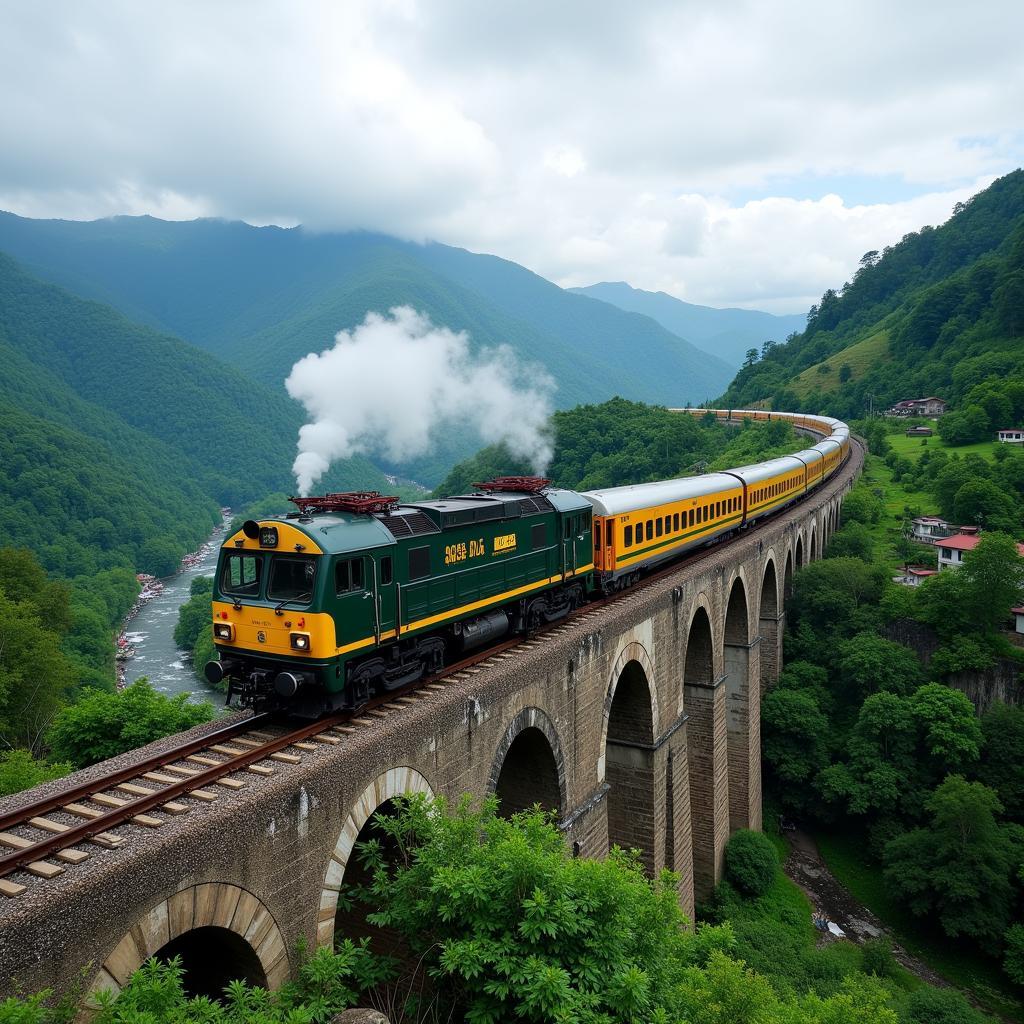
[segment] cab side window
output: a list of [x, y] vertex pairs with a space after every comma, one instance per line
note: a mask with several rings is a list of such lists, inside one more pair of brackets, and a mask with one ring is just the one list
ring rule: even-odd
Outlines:
[[628, 548], [633, 545], [633, 525], [627, 525], [624, 530], [624, 546]]
[[547, 546], [546, 531], [546, 526], [543, 522], [531, 527], [531, 546], [534, 551], [542, 549]]
[[386, 556], [381, 559], [380, 568], [380, 579], [381, 585], [387, 585], [391, 583], [393, 578], [392, 561], [391, 556]]
[[363, 565], [362, 557], [346, 559], [337, 562], [335, 568], [335, 589], [337, 595], [362, 590], [364, 586]]

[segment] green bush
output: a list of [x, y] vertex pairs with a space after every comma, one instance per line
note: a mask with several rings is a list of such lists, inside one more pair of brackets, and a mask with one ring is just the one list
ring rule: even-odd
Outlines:
[[887, 936], [882, 936], [865, 941], [861, 946], [862, 970], [866, 973], [882, 978], [894, 977], [898, 972], [898, 966], [892, 952], [892, 942]]
[[773, 881], [778, 861], [776, 851], [770, 840], [761, 833], [748, 830], [737, 830], [729, 840], [725, 849], [725, 867], [727, 876], [740, 892], [751, 898], [758, 898], [767, 892]]
[[145, 679], [140, 679], [120, 693], [88, 692], [76, 704], [63, 708], [56, 717], [47, 737], [53, 758], [69, 762], [79, 768], [90, 765], [209, 720], [213, 717], [213, 707], [209, 703], [190, 704], [186, 693], [170, 698], [153, 690]]
[[972, 1008], [960, 993], [950, 989], [940, 989], [929, 987], [923, 987], [910, 994], [905, 1003], [903, 1017], [907, 1024], [985, 1024], [988, 1018]]

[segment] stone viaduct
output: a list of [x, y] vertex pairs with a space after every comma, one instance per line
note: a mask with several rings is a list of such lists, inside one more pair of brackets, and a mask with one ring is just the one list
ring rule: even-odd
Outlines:
[[149, 954], [191, 950], [193, 961], [273, 986], [287, 979], [297, 963], [297, 945], [329, 945], [347, 916], [337, 911], [339, 886], [358, 869], [352, 851], [375, 811], [402, 793], [499, 795], [505, 810], [540, 804], [555, 809], [568, 845], [581, 856], [602, 857], [612, 844], [638, 848], [649, 872], [669, 868], [679, 875], [679, 898], [688, 914], [721, 878], [724, 846], [732, 829], [761, 826], [760, 695], [779, 673], [785, 602], [795, 570], [817, 558], [838, 525], [842, 500], [860, 468], [862, 451], [857, 444], [837, 477], [792, 509], [647, 587], [573, 619], [543, 638], [466, 670], [400, 710], [370, 720], [341, 743], [303, 753], [302, 763], [283, 767], [155, 829], [122, 826], [126, 842], [116, 850], [95, 850], [87, 861], [13, 899], [0, 899], [0, 996], [17, 984], [29, 992], [49, 986], [65, 992], [79, 978], [85, 987], [118, 988]]

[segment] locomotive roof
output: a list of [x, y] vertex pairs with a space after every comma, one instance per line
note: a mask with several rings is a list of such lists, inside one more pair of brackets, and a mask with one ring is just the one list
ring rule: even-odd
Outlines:
[[[307, 535], [327, 554], [362, 551], [395, 544], [399, 539], [435, 535], [449, 529], [557, 511], [571, 511], [588, 508], [588, 504], [577, 492], [550, 487], [537, 495], [514, 492], [463, 495], [440, 499], [400, 504], [387, 514], [363, 514], [339, 511], [314, 512], [304, 516], [294, 513], [284, 516], [266, 517], [261, 523], [285, 523]], [[225, 547], [234, 539], [228, 538]]]

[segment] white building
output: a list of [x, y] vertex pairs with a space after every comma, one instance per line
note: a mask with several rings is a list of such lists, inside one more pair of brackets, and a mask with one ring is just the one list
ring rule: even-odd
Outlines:
[[997, 433], [998, 441], [1002, 443], [1020, 444], [1024, 444], [1024, 429], [1018, 428], [1001, 429]]

